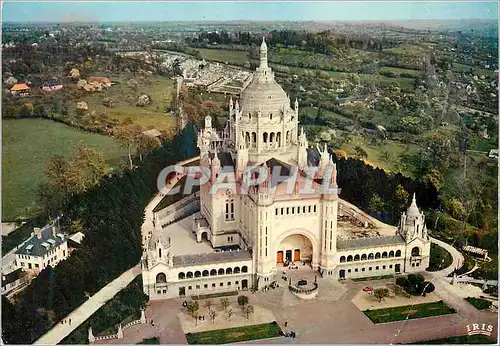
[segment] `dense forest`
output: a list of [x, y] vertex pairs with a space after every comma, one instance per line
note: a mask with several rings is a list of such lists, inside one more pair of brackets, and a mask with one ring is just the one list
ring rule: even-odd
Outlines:
[[64, 261], [60, 262], [55, 268], [49, 267], [43, 270], [31, 284], [16, 297], [14, 304], [2, 296], [2, 336], [5, 343], [31, 344], [69, 313], [86, 301], [91, 296], [126, 270], [137, 264], [142, 253], [140, 232], [143, 219], [143, 210], [156, 192], [157, 175], [166, 166], [186, 158], [184, 149], [189, 145], [184, 138], [184, 134], [179, 134], [175, 139], [145, 158], [143, 162], [134, 170], [126, 170], [103, 180], [101, 184], [81, 195], [76, 196], [63, 207], [64, 216], [61, 221], [63, 230], [69, 231], [72, 221], [80, 220], [86, 236], [80, 248]]

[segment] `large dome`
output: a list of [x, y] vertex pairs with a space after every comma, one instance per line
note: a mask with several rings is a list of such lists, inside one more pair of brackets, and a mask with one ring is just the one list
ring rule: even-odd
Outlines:
[[277, 82], [272, 77], [267, 80], [263, 81], [256, 78], [252, 81], [242, 93], [240, 103], [241, 109], [244, 115], [249, 113], [256, 114], [260, 109], [263, 115], [267, 115], [271, 113], [275, 114], [279, 114], [284, 105], [286, 109], [290, 108], [290, 102], [285, 92]]
[[260, 49], [260, 65], [256, 72], [254, 73], [252, 81], [242, 93], [240, 103], [240, 108], [244, 115], [250, 113], [253, 115], [257, 113], [260, 108], [262, 115], [266, 116], [270, 114], [279, 114], [284, 107], [286, 110], [290, 110], [290, 101], [282, 87], [275, 81], [273, 71], [269, 68], [267, 60], [267, 46], [264, 39], [263, 40]]

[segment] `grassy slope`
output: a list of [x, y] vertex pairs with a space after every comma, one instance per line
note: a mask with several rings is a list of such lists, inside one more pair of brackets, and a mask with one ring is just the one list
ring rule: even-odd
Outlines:
[[[111, 78], [119, 83], [101, 92], [91, 93], [86, 94], [83, 98], [76, 100], [72, 100], [70, 109], [74, 114], [77, 101], [86, 101], [90, 112], [94, 111], [98, 113], [104, 112], [110, 116], [122, 121], [127, 118], [131, 118], [133, 122], [145, 127], [169, 131], [175, 124], [175, 118], [163, 112], [170, 104], [174, 87], [174, 81], [168, 78], [159, 76], [151, 76], [141, 82], [138, 76], [134, 79], [138, 81], [139, 85], [136, 91], [127, 86], [127, 82], [130, 78], [124, 77]], [[146, 107], [138, 107], [134, 104], [141, 93], [146, 93], [152, 98], [153, 102]], [[115, 103], [115, 107], [111, 108], [105, 107], [102, 103], [103, 97], [110, 97]], [[131, 103], [126, 100], [129, 95], [134, 96]]]
[[457, 311], [447, 306], [444, 302], [440, 301], [438, 302], [427, 303], [421, 304], [404, 306], [372, 310], [367, 310], [363, 311], [367, 317], [369, 317], [375, 324], [382, 323], [405, 320], [408, 316], [408, 319], [414, 319], [455, 313]]
[[203, 59], [207, 60], [223, 62], [234, 63], [240, 64], [243, 63], [248, 62], [248, 53], [245, 51], [235, 51], [220, 49], [206, 49], [202, 48], [196, 50], [199, 50]]
[[[410, 170], [405, 167], [397, 167], [400, 161], [399, 156], [404, 153], [413, 154], [418, 152], [419, 148], [414, 145], [407, 145], [396, 141], [386, 140], [380, 144], [376, 145], [371, 144], [369, 141], [365, 140], [360, 136], [353, 137], [352, 140], [343, 144], [341, 149], [346, 151], [349, 156], [354, 156], [355, 152], [354, 147], [359, 146], [361, 147], [366, 151], [368, 155], [365, 162], [373, 166], [379, 167], [389, 172], [394, 171], [399, 171], [408, 176], [412, 176], [411, 168]], [[386, 162], [382, 157], [382, 153], [385, 151], [389, 152], [390, 158]]]
[[44, 170], [48, 163], [51, 156], [58, 155], [70, 156], [77, 145], [81, 143], [93, 148], [102, 153], [107, 159], [109, 164], [116, 167], [126, 160], [126, 150], [116, 141], [109, 137], [79, 131], [63, 124], [37, 119], [21, 119], [17, 120], [2, 120], [2, 152], [3, 156], [2, 169], [2, 197], [3, 201], [2, 210], [2, 220], [14, 220], [18, 217], [26, 217], [34, 214], [38, 209], [36, 189], [38, 184], [45, 178]]

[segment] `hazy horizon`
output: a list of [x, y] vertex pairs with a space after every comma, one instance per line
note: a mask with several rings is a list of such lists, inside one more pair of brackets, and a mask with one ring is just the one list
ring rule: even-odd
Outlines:
[[2, 22], [7, 23], [109, 23], [134, 22], [138, 23], [165, 22], [217, 23], [228, 22], [351, 22], [390, 22], [423, 21], [498, 21], [498, 3], [473, 1], [469, 2], [375, 2], [342, 2], [232, 2], [101, 2], [51, 2], [47, 1], [35, 2], [8, 1], [2, 3]]

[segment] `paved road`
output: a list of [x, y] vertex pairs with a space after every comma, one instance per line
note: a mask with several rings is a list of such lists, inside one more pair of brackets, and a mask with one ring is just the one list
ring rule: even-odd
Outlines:
[[68, 323], [63, 324], [59, 323], [53, 328], [34, 343], [35, 344], [57, 344], [91, 316], [95, 312], [131, 282], [141, 273], [141, 266], [139, 264], [125, 272], [119, 277], [100, 290], [79, 307], [69, 314], [65, 319], [69, 321], [71, 318], [71, 325]]

